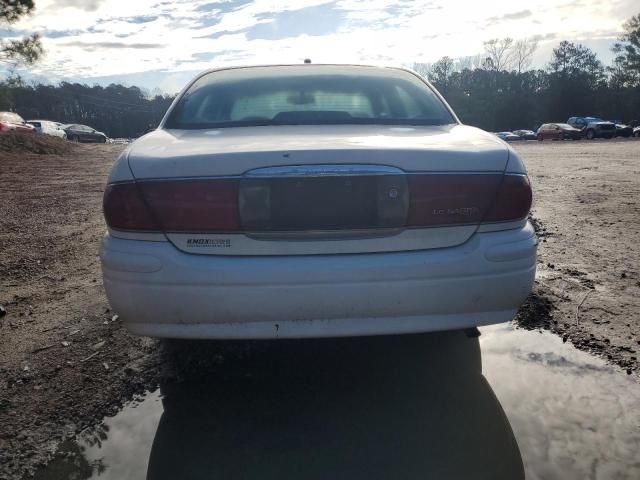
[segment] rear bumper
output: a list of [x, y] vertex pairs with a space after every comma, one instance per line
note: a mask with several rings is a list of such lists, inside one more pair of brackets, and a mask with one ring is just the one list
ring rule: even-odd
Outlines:
[[527, 225], [521, 229], [477, 234], [461, 246], [422, 251], [370, 254], [257, 257], [236, 257], [193, 255], [181, 252], [169, 243], [119, 239], [105, 235], [101, 250], [104, 285], [110, 303], [132, 333], [151, 336], [181, 338], [292, 338], [410, 333], [471, 327], [510, 320], [531, 289], [535, 274], [537, 240], [531, 226]]

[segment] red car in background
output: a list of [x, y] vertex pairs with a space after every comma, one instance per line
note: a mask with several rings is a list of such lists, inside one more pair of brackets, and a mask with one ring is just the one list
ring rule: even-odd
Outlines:
[[0, 112], [0, 132], [4, 133], [12, 131], [19, 132], [31, 133], [35, 133], [35, 128], [31, 125], [26, 123], [24, 119], [16, 113], [10, 112]]
[[559, 140], [571, 139], [578, 140], [582, 137], [582, 130], [575, 128], [568, 124], [564, 123], [547, 123], [549, 124], [544, 124], [537, 130], [537, 139], [541, 141], [546, 139]]

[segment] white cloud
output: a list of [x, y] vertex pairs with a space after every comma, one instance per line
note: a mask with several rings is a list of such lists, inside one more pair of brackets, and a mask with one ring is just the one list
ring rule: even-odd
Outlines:
[[562, 39], [613, 39], [621, 29], [622, 22], [634, 13], [634, 0], [569, 2], [561, 3], [556, 0], [538, 0], [533, 9], [530, 1], [514, 0], [506, 4], [503, 0], [470, 1], [424, 0], [262, 0], [253, 2], [204, 0], [171, 2], [156, 0], [42, 0], [37, 3], [36, 14], [16, 25], [16, 29], [48, 33], [55, 24], [55, 38], [44, 38], [48, 56], [34, 67], [32, 73], [49, 77], [89, 78], [123, 76], [148, 71], [158, 71], [156, 83], [166, 89], [177, 90], [184, 77], [183, 73], [220, 65], [244, 63], [299, 62], [308, 56], [316, 62], [356, 62], [410, 64], [414, 62], [431, 62], [444, 55], [455, 57], [481, 53], [483, 41], [495, 37], [541, 37], [541, 51], [547, 51]]

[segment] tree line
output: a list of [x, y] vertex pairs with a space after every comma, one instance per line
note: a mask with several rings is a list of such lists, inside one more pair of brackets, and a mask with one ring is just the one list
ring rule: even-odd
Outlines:
[[613, 47], [614, 57], [613, 65], [606, 67], [592, 50], [582, 45], [563, 40], [553, 49], [552, 58], [545, 68], [529, 69], [531, 59], [538, 45], [534, 40], [493, 39], [486, 42], [484, 54], [474, 58], [455, 59], [444, 57], [432, 64], [415, 64], [414, 69], [428, 78], [444, 96], [463, 122], [491, 131], [522, 129], [534, 129], [544, 122], [565, 122], [570, 116], [594, 116], [636, 124], [640, 121], [640, 13], [624, 23], [624, 32]]
[[5, 110], [17, 111], [24, 119], [48, 119], [66, 124], [73, 123], [89, 125], [113, 138], [124, 137], [128, 138], [140, 136], [150, 129], [156, 127], [173, 100], [172, 96], [159, 94], [151, 95], [136, 86], [129, 87], [114, 84], [104, 87], [96, 85], [91, 86], [74, 83], [63, 82], [58, 85], [27, 85], [18, 79], [12, 79], [0, 84], [0, 111]]

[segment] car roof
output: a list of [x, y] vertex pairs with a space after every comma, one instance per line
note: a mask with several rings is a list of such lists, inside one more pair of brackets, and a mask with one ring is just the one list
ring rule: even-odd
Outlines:
[[288, 63], [284, 64], [266, 64], [248, 65], [226, 66], [211, 68], [199, 73], [202, 75], [219, 71], [247, 69], [255, 69], [278, 68], [283, 67], [290, 68], [311, 69], [315, 68], [338, 69], [353, 69], [360, 68], [365, 69], [388, 70], [402, 71], [417, 74], [415, 71], [404, 67], [383, 65], [362, 64], [348, 63], [343, 64], [337, 63], [300, 63], [296, 64]]
[[303, 63], [299, 64], [268, 64], [248, 65], [226, 66], [211, 68], [201, 72], [194, 77], [183, 89], [182, 93], [190, 88], [192, 84], [201, 78], [209, 74], [217, 72], [237, 70], [248, 70], [286, 68], [296, 69], [300, 73], [306, 70], [318, 69], [333, 70], [337, 73], [341, 70], [366, 70], [377, 71], [377, 73], [390, 72], [398, 73], [403, 72], [416, 76], [426, 83], [432, 86], [428, 79], [411, 69], [397, 66], [372, 65], [368, 64], [348, 64], [326, 63]]
[[261, 69], [265, 70], [282, 68], [293, 69], [298, 73], [316, 69], [328, 70], [337, 73], [354, 70], [369, 70], [381, 74], [385, 72], [390, 72], [399, 73], [404, 72], [415, 76], [431, 86], [431, 83], [425, 77], [410, 69], [402, 67], [377, 65], [357, 64], [305, 63], [303, 64], [268, 64], [250, 65], [228, 66], [218, 67], [205, 70], [194, 77], [184, 88], [183, 92], [187, 90], [197, 81], [201, 78], [209, 74], [218, 72], [238, 70], [257, 70]]

